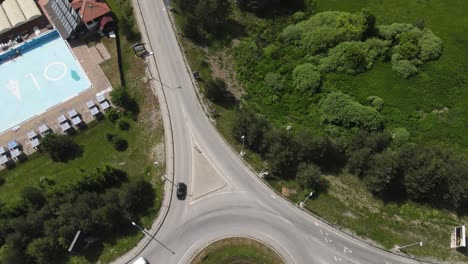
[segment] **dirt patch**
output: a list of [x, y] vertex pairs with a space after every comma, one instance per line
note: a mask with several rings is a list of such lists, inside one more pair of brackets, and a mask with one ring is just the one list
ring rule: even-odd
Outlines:
[[289, 197], [290, 195], [297, 194], [297, 190], [296, 189], [288, 188], [283, 186], [281, 192], [283, 196]]
[[245, 92], [243, 88], [239, 83], [236, 76], [236, 72], [233, 65], [232, 58], [229, 54], [228, 50], [223, 50], [212, 55], [208, 57], [208, 61], [211, 67], [212, 71], [212, 78], [220, 78], [225, 80], [227, 85], [227, 90], [239, 101], [241, 97]]
[[441, 108], [437, 109], [437, 108], [432, 111], [432, 113], [439, 114], [445, 114], [449, 112], [449, 108], [445, 107]]

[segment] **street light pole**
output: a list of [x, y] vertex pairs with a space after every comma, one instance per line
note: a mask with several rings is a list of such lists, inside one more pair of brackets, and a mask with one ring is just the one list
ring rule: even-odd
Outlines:
[[157, 242], [169, 251], [174, 255], [176, 254], [161, 242], [155, 238], [155, 237], [150, 234], [144, 229], [139, 226], [134, 222], [131, 222], [133, 226], [137, 227], [140, 230], [145, 234], [149, 236], [154, 240]]
[[240, 154], [242, 158], [245, 154], [245, 152], [243, 151], [245, 143], [245, 135], [243, 135], [241, 136], [242, 142], [242, 148]]
[[161, 177], [165, 180], [169, 181], [173, 186], [177, 188], [177, 185], [173, 184], [175, 183], [173, 182], [168, 178], [167, 179], [166, 175], [162, 175]]
[[396, 250], [397, 249], [398, 251], [402, 251], [400, 250], [402, 249], [418, 245], [419, 245], [421, 248], [423, 244], [422, 240], [421, 242], [418, 242], [402, 246], [397, 246]]
[[302, 208], [304, 207], [306, 202], [309, 198], [313, 196], [314, 192], [310, 192], [310, 194], [303, 200], [305, 201], [300, 202], [299, 206]]

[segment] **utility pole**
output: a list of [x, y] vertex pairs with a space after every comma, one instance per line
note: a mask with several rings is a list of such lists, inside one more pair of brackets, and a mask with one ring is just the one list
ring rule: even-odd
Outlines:
[[396, 249], [397, 251], [401, 251], [402, 249], [418, 245], [421, 247], [423, 246], [423, 242], [421, 241], [422, 242], [418, 242], [402, 246], [397, 246]]
[[301, 201], [299, 205], [302, 209], [304, 207], [306, 202], [309, 198], [313, 196], [314, 192], [310, 192], [310, 194], [303, 200], [305, 201]]
[[154, 240], [157, 242], [169, 251], [174, 255], [175, 255], [175, 252], [174, 252], [168, 248], [168, 247], [158, 240], [153, 236], [150, 234], [144, 229], [139, 226], [134, 222], [131, 222], [133, 226], [137, 227], [140, 230], [145, 234], [149, 236]]
[[242, 148], [240, 153], [241, 157], [245, 156], [245, 152], [242, 150], [244, 150], [245, 140], [245, 135], [243, 135], [241, 136], [242, 142]]

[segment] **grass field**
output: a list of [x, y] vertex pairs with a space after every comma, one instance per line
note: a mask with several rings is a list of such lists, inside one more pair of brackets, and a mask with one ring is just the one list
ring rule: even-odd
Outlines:
[[[456, 148], [468, 155], [468, 94], [467, 90], [468, 84], [468, 33], [462, 25], [468, 25], [468, 17], [465, 12], [468, 8], [468, 2], [461, 0], [444, 1], [440, 0], [409, 1], [405, 0], [383, 0], [379, 1], [363, 0], [330, 0], [318, 2], [318, 11], [333, 10], [340, 10], [354, 12], [366, 8], [372, 11], [377, 18], [377, 24], [388, 24], [396, 22], [407, 23], [412, 23], [421, 18], [425, 20], [425, 27], [430, 29], [442, 39], [444, 47], [442, 55], [439, 60], [428, 63], [423, 66], [420, 74], [407, 80], [398, 76], [391, 68], [389, 62], [378, 65], [366, 73], [357, 76], [339, 75], [327, 76], [328, 88], [341, 90], [362, 101], [369, 95], [376, 95], [382, 97], [385, 101], [383, 112], [390, 127], [406, 127], [415, 141], [427, 143], [443, 142]], [[449, 109], [447, 113], [432, 112], [445, 106]]]
[[234, 264], [238, 263], [249, 264], [283, 264], [284, 262], [281, 257], [268, 246], [254, 240], [246, 238], [227, 238], [215, 242], [209, 245], [196, 255], [189, 264]]

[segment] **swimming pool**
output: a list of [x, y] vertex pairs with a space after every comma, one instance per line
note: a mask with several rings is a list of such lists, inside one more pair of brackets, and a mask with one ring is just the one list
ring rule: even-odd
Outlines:
[[72, 53], [67, 44], [55, 29], [28, 41], [0, 55], [0, 133], [5, 131], [33, 117], [46, 111], [52, 107], [74, 97], [92, 86], [83, 69]]

